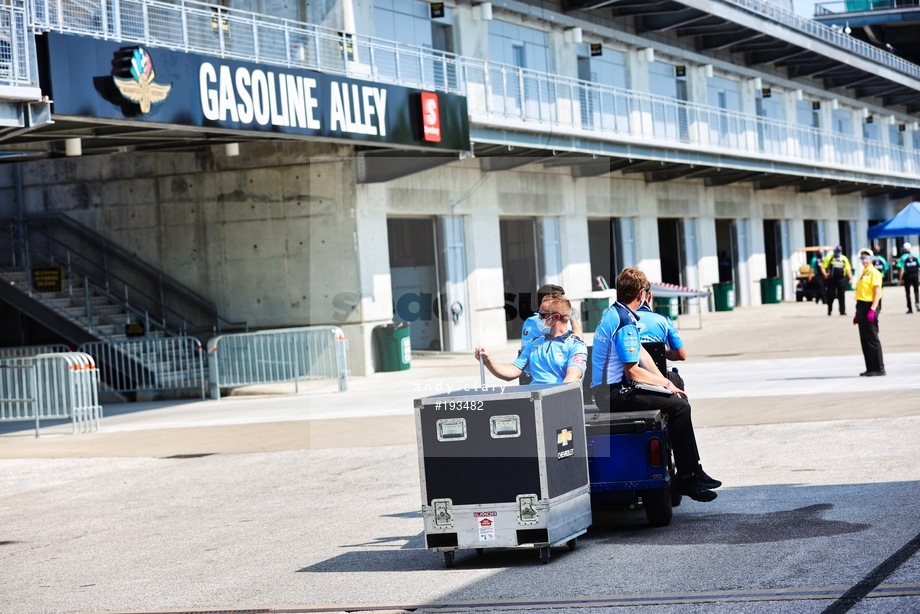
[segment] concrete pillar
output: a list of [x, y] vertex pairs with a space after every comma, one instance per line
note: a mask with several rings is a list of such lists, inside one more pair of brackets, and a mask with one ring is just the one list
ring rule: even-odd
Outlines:
[[[647, 94], [650, 90], [649, 62], [647, 49], [630, 49], [626, 55], [626, 60], [629, 79], [629, 88], [636, 93]], [[631, 134], [635, 136], [652, 133], [652, 118], [650, 113], [643, 113], [639, 107], [630, 112], [629, 124]]]

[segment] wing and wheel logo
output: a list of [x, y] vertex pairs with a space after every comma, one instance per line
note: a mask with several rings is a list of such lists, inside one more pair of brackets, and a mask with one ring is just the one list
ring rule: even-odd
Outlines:
[[150, 54], [142, 47], [131, 48], [120, 53], [124, 72], [130, 73], [130, 77], [112, 76], [114, 84], [123, 97], [138, 105], [142, 114], [150, 113], [151, 105], [165, 101], [173, 85], [166, 85], [154, 82], [155, 72]]

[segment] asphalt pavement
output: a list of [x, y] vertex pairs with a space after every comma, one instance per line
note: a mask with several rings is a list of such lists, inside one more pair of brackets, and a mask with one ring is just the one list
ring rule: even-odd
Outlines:
[[[248, 388], [219, 401], [193, 399], [107, 405], [99, 433], [72, 435], [67, 425], [48, 425], [37, 440], [27, 424], [5, 425], [0, 438], [0, 612], [242, 611], [287, 612], [350, 611], [606, 611], [629, 606], [643, 612], [914, 612], [920, 610], [920, 465], [914, 457], [920, 443], [920, 316], [901, 312], [902, 290], [887, 288], [881, 325], [887, 377], [864, 378], [857, 334], [848, 317], [826, 316], [822, 306], [793, 302], [680, 318], [680, 326], [691, 357], [679, 366], [693, 403], [697, 435], [707, 472], [726, 482], [714, 503], [683, 501], [668, 528], [649, 529], [640, 510], [599, 514], [575, 552], [555, 548], [549, 565], [539, 565], [533, 550], [460, 551], [454, 569], [444, 569], [442, 555], [424, 549], [412, 399], [479, 385], [479, 368], [471, 353], [416, 355], [410, 370], [351, 379], [344, 394], [326, 383], [279, 384]], [[495, 347], [498, 356], [514, 357], [514, 343]]]

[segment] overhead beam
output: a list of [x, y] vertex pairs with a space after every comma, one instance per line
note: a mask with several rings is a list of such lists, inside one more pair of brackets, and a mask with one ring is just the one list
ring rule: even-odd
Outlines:
[[627, 159], [615, 159], [608, 158], [604, 159], [599, 159], [595, 161], [578, 164], [572, 166], [572, 174], [573, 178], [580, 178], [595, 177], [607, 174], [627, 167], [635, 163]]
[[809, 180], [795, 186], [796, 193], [809, 193], [832, 187], [840, 184], [840, 181], [828, 180]]
[[839, 184], [830, 188], [831, 194], [834, 195], [845, 195], [861, 191], [866, 188], [866, 184], [840, 183]]
[[658, 13], [640, 16], [637, 20], [636, 25], [636, 30], [640, 33], [650, 31], [667, 31], [701, 21], [709, 16], [708, 14], [689, 8], [669, 13]]
[[772, 51], [767, 51], [745, 52], [745, 60], [746, 64], [753, 65], [768, 63], [774, 63], [780, 60], [798, 57], [811, 52], [793, 47], [784, 49]]
[[743, 41], [747, 42], [759, 39], [765, 36], [764, 35], [742, 27], [723, 34], [715, 34], [699, 36], [696, 40], [696, 49], [702, 51], [710, 51], [724, 49], [737, 44]]
[[755, 190], [767, 190], [790, 185], [804, 181], [800, 176], [777, 175], [772, 177], [754, 181], [753, 186]]
[[509, 155], [507, 156], [486, 156], [479, 158], [481, 170], [485, 172], [497, 172], [510, 170], [534, 163], [538, 163], [546, 159], [545, 157], [533, 156], [513, 156]]
[[704, 179], [704, 183], [706, 187], [718, 187], [744, 181], [749, 181], [755, 178], [764, 176], [764, 173], [758, 172], [736, 171], [724, 172], [718, 175], [709, 176]]
[[677, 165], [676, 167], [653, 171], [646, 172], [644, 178], [647, 183], [653, 183], [666, 182], [685, 177], [697, 170], [691, 165]]

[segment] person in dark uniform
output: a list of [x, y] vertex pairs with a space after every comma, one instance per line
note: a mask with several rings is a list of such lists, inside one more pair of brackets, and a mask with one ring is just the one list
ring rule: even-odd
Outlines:
[[843, 253], [842, 245], [836, 245], [833, 254], [829, 254], [825, 259], [822, 265], [825, 280], [827, 311], [827, 315], [831, 316], [834, 299], [837, 298], [840, 315], [846, 315], [845, 294], [848, 282], [852, 283], [852, 269], [848, 259]]
[[572, 307], [570, 301], [562, 295], [554, 294], [544, 299], [540, 305], [539, 318], [537, 323], [540, 334], [533, 337], [522, 353], [510, 364], [493, 361], [484, 347], [477, 347], [474, 352], [474, 356], [478, 361], [481, 357], [485, 366], [497, 378], [509, 381], [520, 377], [522, 373], [529, 373], [534, 384], [550, 384], [580, 381], [587, 367], [587, 346], [582, 340], [568, 329]]
[[890, 268], [885, 256], [874, 250], [871, 260], [871, 264], [882, 273], [883, 279], [883, 285], [888, 276]]
[[[617, 278], [617, 302], [606, 310], [595, 333], [592, 360], [592, 381], [597, 384], [591, 389], [600, 412], [659, 410], [668, 416], [670, 436], [678, 474], [676, 485], [681, 493], [695, 500], [705, 502], [714, 500], [717, 495], [712, 490], [722, 483], [707, 475], [702, 469], [691, 417], [691, 408], [686, 394], [665, 377], [653, 365], [639, 364], [643, 356], [635, 311], [647, 296], [651, 286], [643, 272], [635, 268], [625, 268]], [[656, 392], [636, 387], [645, 384], [662, 387], [668, 391]]]
[[[682, 339], [671, 319], [653, 311], [650, 306], [655, 301], [650, 290], [645, 300], [636, 311], [641, 343], [662, 343], [665, 347], [665, 359], [672, 361], [686, 361], [687, 352]], [[685, 388], [685, 382], [675, 369], [663, 373], [674, 385], [681, 389]]]
[[911, 243], [905, 242], [902, 247], [902, 255], [897, 265], [899, 272], [899, 285], [904, 285], [907, 303], [907, 314], [913, 313], [910, 292], [912, 286], [914, 293], [914, 303], [918, 311], [920, 311], [920, 259], [911, 252]]
[[826, 303], [825, 276], [822, 266], [825, 255], [822, 250], [816, 250], [809, 264], [813, 272], [813, 276], [812, 278], [817, 287], [817, 292], [818, 296], [814, 301], [818, 303]]

